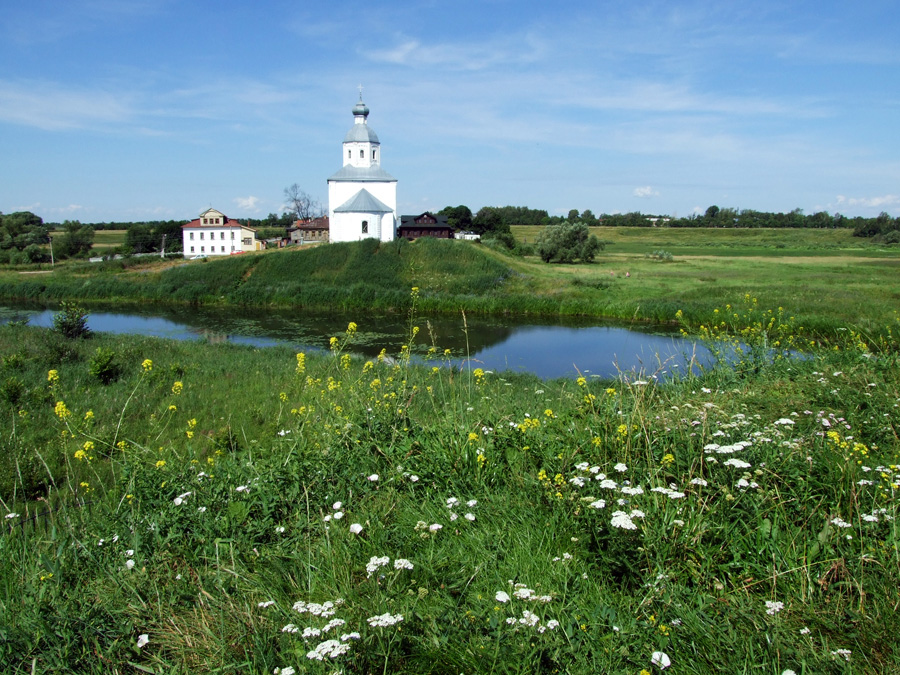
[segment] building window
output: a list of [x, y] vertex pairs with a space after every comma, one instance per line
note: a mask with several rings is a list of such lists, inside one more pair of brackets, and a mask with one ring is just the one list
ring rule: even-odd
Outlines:
[[352, 157], [352, 152], [349, 148], [348, 150], [348, 159], [351, 159]]
[[200, 232], [200, 240], [203, 240], [204, 238], [204, 233], [202, 232]]
[[244, 238], [242, 241], [243, 245], [250, 246], [251, 244], [251, 239], [249, 238]]
[[222, 253], [225, 253], [225, 246], [221, 246], [220, 248]]
[[362, 149], [360, 149], [360, 159], [363, 159], [364, 157], [364, 150]]
[[225, 238], [225, 232], [221, 232], [220, 235], [220, 239], [224, 240]]
[[193, 246], [190, 247], [190, 252], [193, 253], [194, 253], [195, 249], [195, 247]]
[[231, 233], [231, 240], [234, 240], [235, 238], [235, 234], [233, 230]]
[[194, 234], [195, 233], [191, 232], [189, 234], [189, 238], [192, 242], [194, 239]]
[[376, 150], [373, 149], [372, 152], [372, 160], [374, 161], [376, 158]]
[[367, 235], [368, 231], [368, 221], [362, 221], [362, 233]]
[[205, 246], [201, 246], [201, 252], [205, 252]]

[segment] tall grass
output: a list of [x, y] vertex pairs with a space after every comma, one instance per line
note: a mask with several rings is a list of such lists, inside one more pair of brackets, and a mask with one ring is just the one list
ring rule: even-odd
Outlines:
[[[352, 355], [357, 325], [332, 338], [330, 351], [318, 354], [99, 335], [82, 341], [23, 326], [0, 327], [0, 409], [6, 421], [0, 448], [0, 505], [4, 518], [0, 546], [0, 664], [2, 672], [220, 672], [411, 673], [655, 672], [668, 659], [674, 672], [895, 672], [900, 661], [896, 592], [900, 577], [897, 529], [900, 449], [893, 421], [900, 398], [896, 349], [875, 353], [850, 330], [837, 350], [813, 348], [808, 359], [772, 358], [772, 352], [754, 353], [749, 367], [720, 367], [660, 385], [651, 374], [605, 382], [586, 378], [544, 382], [533, 377], [451, 368], [455, 356], [433, 344], [430, 365], [412, 366], [409, 345], [427, 339], [417, 326], [421, 289], [411, 295], [407, 348], [366, 362]], [[717, 339], [738, 335], [745, 345], [771, 338], [767, 321], [721, 326]], [[90, 369], [98, 348], [113, 352], [122, 376], [105, 385]]]

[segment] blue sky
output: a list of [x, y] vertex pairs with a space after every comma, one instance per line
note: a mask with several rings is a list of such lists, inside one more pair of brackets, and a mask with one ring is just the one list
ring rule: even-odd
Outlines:
[[762, 210], [900, 215], [900, 15], [894, 2], [799, 1], [537, 2], [526, 0], [357, 2], [118, 0], [34, 0], [5, 3], [0, 37], [0, 211], [32, 210], [48, 221], [190, 219], [212, 205], [232, 217], [259, 217], [282, 210], [284, 188], [294, 182], [325, 204], [327, 177], [341, 167], [341, 145], [360, 86], [382, 145], [382, 166], [398, 179], [398, 209], [406, 215], [453, 205], [522, 205], [565, 214], [569, 209], [686, 215], [711, 205]]

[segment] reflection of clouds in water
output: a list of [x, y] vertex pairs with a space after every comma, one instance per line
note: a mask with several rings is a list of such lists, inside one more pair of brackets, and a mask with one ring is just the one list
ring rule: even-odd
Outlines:
[[[467, 362], [487, 370], [529, 372], [543, 378], [572, 377], [581, 374], [607, 378], [632, 371], [666, 378], [673, 372], [685, 371], [694, 350], [700, 362], [707, 363], [710, 358], [706, 349], [678, 336], [655, 335], [612, 326], [568, 325], [518, 325], [493, 318], [468, 317], [466, 331], [460, 316], [420, 317], [415, 322], [421, 327], [413, 351], [422, 354], [434, 343], [439, 353], [451, 348], [453, 364], [465, 366]], [[203, 339], [212, 343], [229, 342], [260, 347], [287, 345], [308, 351], [327, 347], [329, 337], [336, 336], [343, 340], [349, 320], [359, 323], [359, 331], [353, 338], [348, 350], [372, 358], [384, 347], [389, 355], [399, 354], [400, 346], [408, 342], [410, 326], [406, 315], [346, 317], [311, 313], [298, 310], [264, 310], [243, 308], [149, 307], [127, 307], [121, 313], [89, 311], [88, 324], [94, 332], [129, 333], [175, 339]], [[32, 326], [51, 327], [55, 310], [0, 308], [0, 323], [27, 313]], [[431, 363], [446, 363], [439, 358]]]

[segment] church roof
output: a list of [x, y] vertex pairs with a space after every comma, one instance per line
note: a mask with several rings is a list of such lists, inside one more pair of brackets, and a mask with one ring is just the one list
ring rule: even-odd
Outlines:
[[361, 189], [345, 203], [334, 209], [335, 213], [347, 212], [358, 213], [391, 213], [392, 209], [379, 200], [365, 189]]
[[361, 167], [355, 167], [351, 165], [345, 165], [328, 179], [328, 181], [342, 181], [383, 182], [397, 182], [397, 179], [390, 175], [379, 166]]
[[352, 142], [366, 142], [376, 144], [380, 144], [378, 137], [374, 130], [365, 123], [361, 124], [354, 124], [352, 128], [348, 131], [344, 139], [343, 143]]

